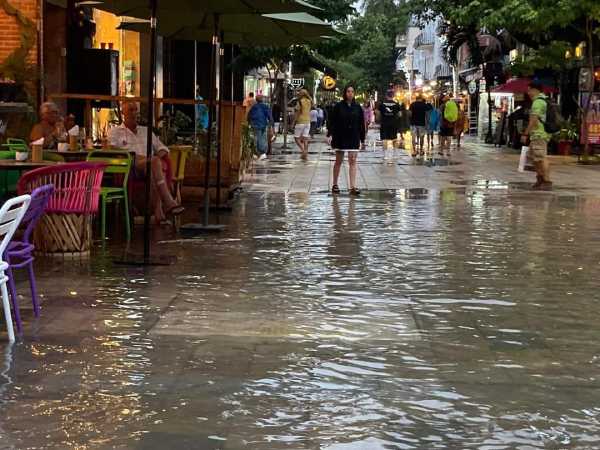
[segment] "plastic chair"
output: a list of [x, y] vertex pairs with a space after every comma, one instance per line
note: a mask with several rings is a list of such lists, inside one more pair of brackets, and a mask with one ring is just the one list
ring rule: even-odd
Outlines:
[[[0, 255], [4, 258], [5, 252], [15, 232], [19, 226], [25, 214], [30, 203], [30, 195], [23, 195], [18, 197], [10, 199], [0, 208]], [[9, 266], [7, 262], [0, 260], [0, 289], [7, 328], [9, 341], [12, 343], [15, 339], [7, 286], [8, 278], [5, 273]]]
[[24, 140], [15, 138], [8, 138], [6, 142], [6, 146], [7, 146], [9, 150], [18, 151], [29, 151], [29, 148], [27, 144]]
[[35, 316], [39, 317], [39, 304], [37, 298], [37, 292], [34, 272], [33, 269], [34, 253], [35, 247], [32, 243], [32, 234], [34, 229], [44, 213], [49, 200], [54, 190], [53, 185], [46, 185], [33, 190], [29, 207], [22, 220], [20, 225], [25, 228], [22, 235], [17, 239], [13, 237], [5, 253], [5, 257], [6, 261], [9, 265], [6, 272], [8, 277], [8, 285], [11, 296], [17, 331], [21, 332], [22, 327], [13, 270], [26, 267], [28, 272], [33, 306]]
[[173, 188], [176, 201], [179, 205], [181, 202], [181, 188], [185, 175], [185, 169], [188, 156], [192, 150], [192, 146], [173, 146], [169, 148], [169, 154], [172, 170], [172, 174]]
[[124, 212], [124, 222], [127, 242], [131, 239], [130, 214], [128, 196], [128, 180], [131, 169], [132, 162], [130, 153], [126, 151], [93, 151], [87, 156], [87, 161], [94, 162], [102, 162], [106, 164], [104, 171], [105, 174], [122, 174], [122, 179], [121, 186], [104, 186], [100, 188], [101, 228], [101, 234], [102, 242], [104, 242], [106, 237], [106, 208], [108, 203], [117, 202], [115, 203], [123, 202]]
[[88, 252], [91, 246], [91, 218], [98, 210], [100, 190], [105, 163], [79, 162], [61, 164], [41, 168], [26, 172], [20, 179], [17, 187], [18, 193], [30, 193], [36, 188], [49, 184], [54, 185], [54, 191], [47, 205], [46, 213], [42, 218], [40, 225], [34, 232], [34, 241], [36, 249], [44, 253], [80, 253]]

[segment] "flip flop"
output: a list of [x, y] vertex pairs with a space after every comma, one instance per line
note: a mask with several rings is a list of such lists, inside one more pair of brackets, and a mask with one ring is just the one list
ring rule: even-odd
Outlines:
[[185, 210], [185, 208], [181, 205], [175, 205], [166, 212], [167, 215], [178, 216], [182, 214]]

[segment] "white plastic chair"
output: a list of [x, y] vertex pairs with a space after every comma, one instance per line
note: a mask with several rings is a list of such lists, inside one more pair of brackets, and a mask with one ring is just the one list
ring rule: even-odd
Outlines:
[[[31, 200], [30, 195], [24, 195], [7, 200], [0, 209], [0, 258], [4, 258], [4, 253], [26, 212]], [[5, 271], [8, 267], [8, 263], [0, 259], [0, 289], [7, 328], [9, 341], [12, 343], [15, 339], [8, 291], [7, 286], [8, 277], [5, 275]]]

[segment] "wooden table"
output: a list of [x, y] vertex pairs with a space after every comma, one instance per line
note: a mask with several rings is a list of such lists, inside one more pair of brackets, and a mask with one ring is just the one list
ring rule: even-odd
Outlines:
[[61, 156], [65, 159], [66, 162], [72, 162], [85, 161], [90, 151], [85, 150], [69, 151], [63, 151], [47, 150], [47, 152]]
[[[0, 160], [0, 171], [18, 171], [20, 177], [23, 172], [31, 170], [42, 167], [51, 166], [57, 164], [56, 162], [46, 161], [38, 162], [9, 160]], [[3, 179], [2, 193], [0, 196], [0, 201], [4, 201], [15, 192], [9, 192], [8, 176], [4, 176]]]
[[3, 160], [2, 160], [0, 160], [0, 170], [14, 170], [25, 171], [34, 169], [42, 167], [50, 166], [58, 164], [57, 162], [49, 161], [34, 162], [30, 161]]

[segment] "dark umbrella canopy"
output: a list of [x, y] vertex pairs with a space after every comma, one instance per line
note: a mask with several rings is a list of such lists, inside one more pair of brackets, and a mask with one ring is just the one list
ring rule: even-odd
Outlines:
[[[233, 14], [268, 14], [302, 12], [313, 12], [320, 9], [302, 0], [172, 0], [164, 1], [158, 0], [157, 5], [157, 16], [160, 22], [164, 14], [177, 13], [181, 19], [186, 17], [198, 24], [205, 15], [218, 14], [224, 15]], [[148, 0], [103, 0], [99, 3], [94, 5], [95, 8], [111, 12], [119, 16], [127, 16], [145, 19], [150, 18], [151, 12]]]
[[[241, 14], [224, 15], [220, 18], [219, 27], [224, 43], [240, 45], [287, 46], [317, 41], [324, 36], [330, 36], [336, 33], [331, 26], [317, 18], [305, 13], [290, 13], [267, 15]], [[190, 24], [180, 17], [174, 14], [164, 14], [158, 24], [158, 34], [172, 39], [187, 40], [194, 40], [207, 42], [211, 40], [214, 33], [214, 16], [208, 16], [199, 24]], [[124, 17], [119, 27], [121, 29], [142, 32], [148, 32], [147, 22], [139, 19]]]

